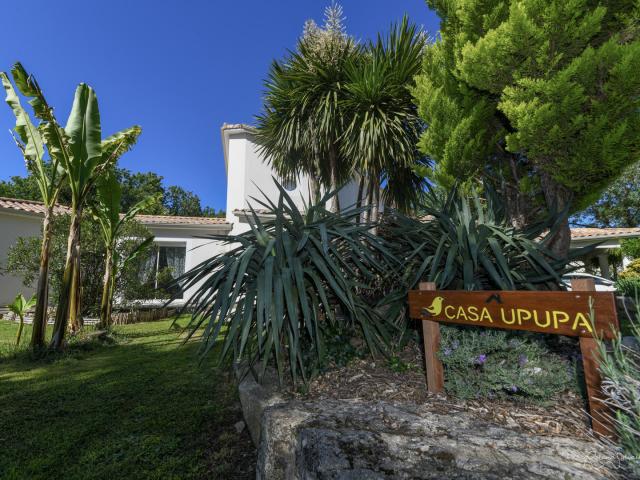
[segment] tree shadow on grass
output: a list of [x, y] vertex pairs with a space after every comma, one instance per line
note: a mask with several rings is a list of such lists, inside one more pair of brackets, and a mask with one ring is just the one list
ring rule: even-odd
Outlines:
[[[255, 474], [255, 450], [246, 431], [237, 434], [233, 425], [242, 418], [236, 388], [231, 375], [214, 367], [210, 358], [200, 363], [196, 343], [181, 345], [169, 338], [162, 341], [149, 338], [149, 342], [124, 344], [97, 350], [86, 357], [28, 366], [23, 362], [6, 362], [0, 365], [0, 444], [0, 479], [49, 479], [166, 478], [187, 479], [224, 477], [230, 479], [253, 478]], [[167, 334], [156, 330], [155, 336]]]

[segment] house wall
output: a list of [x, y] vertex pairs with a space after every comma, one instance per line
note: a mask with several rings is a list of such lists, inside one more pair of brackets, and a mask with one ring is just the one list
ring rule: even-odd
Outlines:
[[38, 216], [17, 214], [4, 212], [0, 212], [0, 308], [4, 307], [14, 299], [18, 293], [23, 293], [27, 298], [34, 294], [36, 288], [23, 286], [22, 278], [3, 273], [3, 270], [6, 265], [8, 252], [11, 246], [15, 245], [18, 239], [21, 237], [41, 236], [42, 218]]
[[[240, 129], [230, 133], [228, 143], [227, 174], [227, 196], [226, 217], [227, 221], [233, 224], [232, 234], [240, 233], [248, 229], [247, 224], [241, 224], [233, 211], [249, 209], [250, 204], [255, 210], [265, 208], [254, 199], [264, 200], [265, 195], [272, 201], [277, 202], [279, 195], [279, 191], [273, 180], [275, 173], [259, 153], [258, 148], [250, 132]], [[302, 209], [305, 201], [309, 196], [309, 180], [307, 175], [300, 175], [297, 180], [295, 188], [287, 191], [297, 206]]]
[[[233, 224], [232, 234], [237, 234], [248, 230], [249, 226], [233, 212], [237, 210], [247, 210], [250, 205], [256, 210], [265, 208], [253, 199], [264, 200], [265, 195], [275, 204], [278, 200], [280, 193], [272, 178], [277, 176], [265, 158], [261, 155], [250, 131], [243, 128], [238, 128], [227, 132], [228, 137], [227, 150], [227, 196], [226, 217], [227, 221]], [[301, 174], [297, 179], [295, 188], [289, 189], [288, 193], [298, 208], [302, 209], [310, 197], [310, 187], [308, 174]], [[355, 181], [344, 186], [339, 195], [340, 204], [344, 207], [356, 204], [358, 186]]]
[[[219, 242], [206, 238], [196, 238], [216, 234], [223, 234], [228, 233], [230, 226], [223, 226], [212, 228], [208, 228], [180, 227], [176, 226], [172, 227], [152, 225], [145, 225], [155, 237], [154, 243], [167, 246], [186, 246], [185, 265], [185, 271], [188, 271], [202, 262], [226, 250], [226, 246]], [[185, 292], [184, 299], [188, 299], [195, 291], [199, 284]]]

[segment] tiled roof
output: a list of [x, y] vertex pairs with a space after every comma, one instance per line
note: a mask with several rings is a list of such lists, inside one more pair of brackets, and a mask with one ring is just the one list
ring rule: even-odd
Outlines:
[[[27, 213], [40, 215], [44, 215], [45, 211], [45, 207], [43, 203], [37, 201], [17, 199], [2, 197], [0, 197], [0, 209], [14, 210]], [[60, 205], [56, 205], [54, 211], [56, 214], [61, 213], [65, 213], [69, 211], [68, 207]]]
[[230, 224], [224, 218], [204, 217], [169, 216], [163, 215], [137, 215], [135, 218], [141, 223], [147, 225], [159, 224], [166, 225], [219, 225]]
[[[233, 210], [233, 214], [234, 214], [238, 216], [250, 216], [252, 215], [252, 211], [251, 209], [235, 209], [237, 210]], [[256, 213], [256, 214], [261, 215], [265, 215], [272, 214], [271, 210], [265, 209], [256, 208], [252, 210]]]
[[[171, 216], [165, 215], [137, 215], [136, 218], [139, 222], [145, 225], [191, 225], [196, 226], [200, 225], [204, 226], [213, 225], [229, 225], [225, 218], [201, 217]], [[28, 200], [16, 199], [0, 197], [0, 209], [13, 210], [38, 215], [44, 215], [45, 209], [43, 202]], [[53, 211], [57, 214], [69, 212], [69, 208], [58, 204]]]
[[640, 236], [640, 228], [585, 228], [580, 227], [576, 228], [571, 228], [572, 239], [590, 239], [601, 238], [624, 237], [631, 237]]

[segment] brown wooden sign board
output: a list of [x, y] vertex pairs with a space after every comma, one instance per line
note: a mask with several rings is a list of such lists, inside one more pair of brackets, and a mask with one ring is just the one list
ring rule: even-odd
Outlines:
[[595, 337], [609, 339], [614, 337], [619, 329], [616, 310], [615, 295], [611, 292], [596, 292], [593, 281], [573, 280], [571, 292], [489, 291], [436, 291], [434, 283], [421, 283], [420, 290], [409, 292], [410, 318], [422, 320], [425, 352], [425, 364], [429, 391], [436, 393], [444, 391], [444, 378], [442, 365], [437, 355], [440, 342], [439, 323], [445, 323], [575, 336], [579, 336], [593, 428], [596, 433], [612, 437], [611, 415], [603, 401], [600, 387], [601, 381], [598, 369], [598, 349]]
[[545, 292], [521, 291], [410, 291], [409, 296], [410, 314], [411, 318], [436, 321], [442, 323], [449, 323], [515, 330], [522, 330], [571, 336], [593, 337], [594, 332], [590, 312], [593, 308], [595, 329], [599, 337], [612, 338], [614, 331], [618, 330], [616, 313], [615, 296], [610, 292]]

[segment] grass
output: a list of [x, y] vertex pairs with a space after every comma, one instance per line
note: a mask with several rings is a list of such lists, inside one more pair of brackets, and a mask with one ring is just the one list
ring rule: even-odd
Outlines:
[[[178, 329], [171, 327], [171, 320], [123, 326], [114, 328], [115, 343], [89, 342], [72, 344], [67, 353], [42, 360], [33, 360], [24, 349], [14, 350], [17, 323], [0, 320], [0, 478], [4, 480], [23, 479], [149, 479], [254, 478], [255, 452], [247, 432], [237, 433], [233, 425], [242, 418], [235, 386], [225, 370], [216, 369], [211, 358], [199, 363], [197, 341], [182, 345]], [[30, 328], [26, 325], [22, 343], [27, 344], [30, 337]]]

